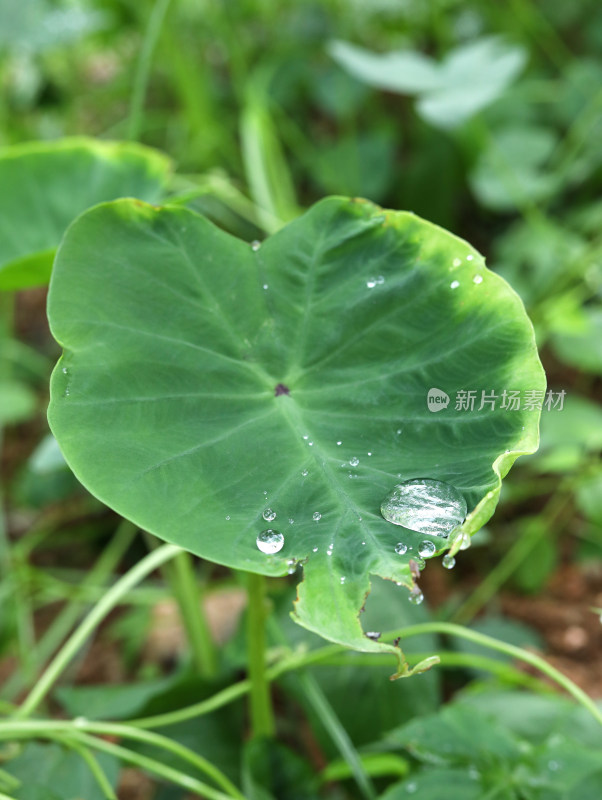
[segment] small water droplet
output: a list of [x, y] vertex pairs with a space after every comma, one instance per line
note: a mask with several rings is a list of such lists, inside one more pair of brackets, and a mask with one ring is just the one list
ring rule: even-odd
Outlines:
[[265, 290], [267, 290], [269, 287], [270, 286], [266, 283], [264, 283], [262, 288]]
[[377, 283], [377, 279], [375, 278], [369, 278], [366, 282], [366, 284], [367, 288], [371, 289], [375, 287]]
[[424, 595], [422, 591], [416, 586], [410, 593], [408, 598], [410, 603], [417, 605], [421, 604], [424, 599]]
[[400, 543], [397, 543], [394, 549], [397, 554], [401, 555], [405, 554], [408, 550], [408, 546], [404, 543], [402, 542], [398, 542]]
[[230, 515], [226, 515], [225, 519], [228, 521], [231, 519]]
[[304, 440], [308, 440], [309, 436], [307, 435], [303, 435], [303, 437], [302, 437]]
[[367, 454], [370, 458], [372, 456], [372, 452], [368, 452]]
[[312, 551], [313, 552], [318, 552], [318, 548], [317, 546], [313, 548]]
[[475, 275], [473, 278], [473, 282], [474, 284], [478, 284], [482, 283], [483, 279], [482, 275]]
[[259, 249], [262, 243], [258, 240], [255, 240], [251, 242], [251, 249], [254, 251], [260, 250]]
[[378, 641], [382, 635], [382, 633], [381, 632], [373, 631], [369, 631], [364, 635], [368, 638], [375, 641]]
[[381, 513], [386, 520], [393, 523], [421, 533], [446, 537], [465, 519], [467, 508], [465, 499], [455, 487], [440, 481], [428, 479], [413, 479], [397, 485], [381, 504]]
[[425, 569], [426, 563], [425, 559], [421, 557], [418, 557], [414, 560], [419, 570], [421, 570], [421, 571]]
[[70, 390], [67, 386], [64, 391], [64, 396], [66, 397], [70, 395]]
[[402, 431], [401, 427], [400, 429], [397, 429], [396, 432], [397, 435], [401, 435]]
[[547, 765], [549, 770], [552, 771], [556, 771], [558, 770], [560, 766], [559, 762], [558, 762], [554, 760], [550, 760]]
[[337, 441], [336, 444], [337, 446], [341, 446], [342, 445], [342, 441]]
[[422, 541], [418, 547], [418, 551], [419, 555], [423, 557], [428, 558], [432, 557], [436, 551], [436, 545], [431, 541]]
[[68, 374], [68, 369], [65, 367], [62, 368], [62, 373], [66, 375]]
[[263, 519], [267, 521], [272, 521], [276, 518], [277, 514], [271, 508], [267, 508], [263, 511], [262, 515]]
[[459, 281], [455, 280], [451, 282], [450, 287], [452, 289], [457, 289], [460, 285]]
[[454, 267], [460, 267], [462, 262], [460, 258], [455, 258], [452, 263]]
[[312, 441], [308, 441], [308, 446], [310, 446], [310, 447], [314, 445], [314, 442]]
[[346, 580], [345, 576], [341, 576], [340, 581], [341, 584], [344, 584]]
[[456, 563], [456, 559], [448, 553], [443, 557], [442, 562], [443, 567], [450, 570], [453, 569]]
[[316, 511], [317, 512], [314, 512], [312, 516], [313, 520], [317, 522], [318, 521], [321, 519], [322, 515], [320, 512]]
[[293, 523], [294, 525], [294, 520], [293, 518], [289, 518], [288, 521], [288, 523], [292, 525]]
[[461, 543], [459, 549], [463, 551], [468, 549], [471, 545], [471, 538], [469, 534], [465, 533], [463, 533], [461, 539]]
[[350, 473], [352, 472], [348, 473], [348, 477], [351, 479], [353, 479], [357, 478], [357, 474], [355, 473]]
[[309, 473], [307, 469], [303, 469], [301, 473], [303, 477], [307, 477]]
[[376, 284], [379, 285], [383, 285], [385, 281], [384, 276], [380, 275], [376, 278]]
[[355, 467], [359, 465], [359, 458], [355, 457], [351, 457], [353, 458], [350, 458], [349, 463], [351, 466]]
[[472, 255], [467, 255], [466, 258], [467, 261], [472, 261], [474, 258], [474, 256]]
[[274, 554], [280, 551], [284, 544], [284, 538], [283, 534], [276, 530], [268, 529], [263, 531], [257, 536], [256, 543], [257, 546], [260, 551], [266, 554]]
[[361, 544], [363, 546], [367, 545], [366, 544], [366, 541], [362, 541]]

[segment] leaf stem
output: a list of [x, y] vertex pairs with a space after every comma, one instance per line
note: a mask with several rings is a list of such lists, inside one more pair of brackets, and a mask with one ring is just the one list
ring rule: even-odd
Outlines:
[[[43, 737], [56, 739], [79, 751], [83, 743], [86, 748], [105, 749], [99, 745], [104, 740], [85, 734], [131, 739], [172, 753], [193, 766], [209, 777], [232, 798], [236, 800], [246, 800], [240, 791], [216, 766], [189, 748], [166, 736], [148, 731], [144, 731], [125, 724], [96, 722], [79, 718], [71, 721], [58, 720], [42, 721], [35, 720], [17, 721], [7, 721], [0, 724], [0, 740]], [[80, 743], [78, 748], [73, 745], [74, 741]], [[189, 778], [185, 773], [178, 772], [182, 776]], [[125, 756], [120, 756], [127, 760], [134, 760]], [[218, 797], [225, 797], [220, 792]]]
[[192, 557], [188, 552], [183, 551], [176, 556], [171, 564], [166, 565], [173, 576], [172, 587], [178, 603], [182, 620], [186, 629], [196, 669], [199, 675], [205, 678], [212, 678], [217, 672], [217, 656], [201, 601], [201, 593], [197, 580]]
[[266, 636], [265, 620], [267, 615], [266, 606], [265, 577], [254, 573], [248, 573], [247, 578], [248, 605], [247, 626], [247, 643], [249, 678], [251, 724], [253, 738], [263, 737], [272, 738], [275, 733], [274, 715], [271, 702], [269, 680], [267, 676], [265, 664]]
[[443, 622], [429, 622], [408, 627], [399, 631], [388, 634], [386, 638], [399, 634], [404, 638], [408, 638], [426, 633], [440, 633], [467, 639], [490, 649], [505, 653], [534, 667], [547, 676], [564, 689], [581, 705], [588, 710], [597, 721], [602, 725], [602, 713], [590, 697], [566, 676], [539, 656], [526, 650], [456, 624]]
[[30, 715], [39, 705], [73, 657], [98, 625], [121, 600], [129, 590], [155, 569], [182, 551], [176, 545], [165, 545], [148, 555], [111, 587], [75, 630], [50, 663], [19, 709], [15, 713], [15, 718], [24, 718]]
[[171, 0], [156, 0], [149, 18], [136, 68], [131, 96], [127, 130], [127, 139], [137, 141], [140, 135], [145, 97], [150, 75], [153, 54], [160, 34], [164, 19], [167, 13]]

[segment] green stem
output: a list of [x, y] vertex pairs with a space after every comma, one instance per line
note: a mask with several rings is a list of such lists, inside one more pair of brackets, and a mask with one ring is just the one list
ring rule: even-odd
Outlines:
[[178, 603], [182, 620], [186, 630], [196, 669], [199, 675], [209, 679], [215, 676], [217, 669], [217, 656], [201, 601], [201, 595], [192, 559], [189, 553], [182, 551], [169, 566], [174, 578], [171, 583]]
[[148, 555], [111, 587], [103, 597], [79, 625], [48, 666], [15, 715], [18, 719], [27, 717], [37, 708], [67, 665], [99, 624], [121, 600], [129, 590], [155, 569], [179, 553], [181, 548], [171, 545], [165, 545]]
[[[134, 764], [157, 774], [187, 789], [198, 792], [204, 797], [219, 800], [227, 799], [246, 800], [238, 789], [210, 763], [189, 749], [166, 737], [144, 731], [137, 731], [128, 726], [114, 723], [98, 723], [78, 720], [76, 721], [25, 721], [7, 722], [0, 724], [0, 740], [39, 738], [55, 739], [70, 745], [74, 741], [92, 749], [108, 752], [120, 759]], [[116, 736], [138, 740], [174, 753], [203, 771], [209, 773], [225, 788], [228, 794], [224, 794], [178, 770], [164, 765], [156, 759], [139, 754], [94, 736], [88, 735], [87, 731], [98, 733], [102, 735]]]
[[85, 762], [105, 797], [109, 800], [118, 800], [117, 796], [114, 791], [107, 777], [94, 756], [88, 748], [79, 742], [72, 740], [69, 736], [58, 738], [63, 744], [76, 752]]
[[156, 0], [149, 18], [136, 69], [131, 97], [127, 133], [127, 138], [131, 140], [138, 140], [140, 135], [145, 98], [150, 75], [153, 54], [159, 37], [163, 22], [168, 10], [171, 0]]
[[275, 733], [275, 725], [270, 693], [270, 688], [265, 666], [266, 635], [265, 622], [267, 614], [266, 609], [265, 580], [264, 576], [253, 573], [248, 573], [248, 605], [247, 628], [247, 645], [250, 686], [250, 708], [252, 733], [253, 737], [273, 737]]
[[427, 633], [439, 633], [460, 637], [494, 650], [504, 653], [531, 665], [547, 676], [564, 689], [580, 704], [589, 711], [596, 720], [602, 725], [602, 713], [588, 695], [562, 673], [540, 657], [528, 651], [467, 628], [452, 623], [440, 622], [431, 622], [408, 627], [387, 635], [387, 639], [394, 638], [396, 634], [406, 638]]
[[[77, 594], [61, 611], [54, 620], [39, 642], [33, 649], [32, 655], [34, 662], [38, 667], [47, 660], [78, 619], [87, 589], [98, 584], [102, 585], [113, 572], [131, 543], [137, 531], [137, 527], [127, 520], [122, 520], [118, 526], [109, 544], [93, 567], [85, 576], [77, 588]], [[21, 672], [15, 672], [3, 688], [3, 696], [12, 699], [25, 683], [25, 675]], [[103, 585], [103, 596], [107, 590]]]
[[310, 704], [337, 747], [342, 757], [349, 766], [363, 796], [369, 800], [375, 800], [376, 794], [371, 781], [363, 766], [360, 758], [350, 738], [315, 679], [306, 672], [298, 674], [298, 679]]
[[[530, 664], [546, 675], [572, 695], [575, 700], [589, 711], [596, 720], [602, 724], [602, 715], [593, 702], [569, 679], [541, 658], [529, 652], [454, 624], [443, 622], [431, 622], [391, 632], [382, 637], [389, 642], [399, 636], [407, 638], [425, 633], [439, 633], [455, 635], [469, 639], [487, 648], [506, 653], [512, 657]], [[251, 681], [244, 680], [217, 693], [212, 697], [186, 708], [151, 717], [130, 720], [127, 724], [140, 728], [154, 728], [178, 723], [210, 713], [247, 694], [251, 688]], [[306, 653], [295, 653], [286, 657], [266, 672], [266, 680], [272, 681], [289, 672], [315, 664], [326, 663], [332, 658], [336, 658], [349, 651], [344, 646], [332, 644]], [[484, 665], [478, 658], [468, 655], [464, 664], [479, 667]], [[450, 664], [459, 665], [462, 657], [458, 654], [452, 659], [450, 654]]]

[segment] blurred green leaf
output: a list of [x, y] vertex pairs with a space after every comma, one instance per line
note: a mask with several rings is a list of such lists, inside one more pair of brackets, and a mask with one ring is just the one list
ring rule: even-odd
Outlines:
[[[380, 796], [379, 800], [406, 800], [415, 796], [419, 800], [448, 800], [484, 800], [482, 789], [480, 783], [463, 770], [441, 768], [435, 768], [423, 772], [389, 788]], [[498, 793], [496, 799], [500, 798]]]
[[359, 80], [377, 88], [417, 96], [417, 111], [427, 122], [444, 129], [456, 128], [496, 100], [520, 73], [526, 63], [526, 54], [522, 48], [508, 43], [497, 37], [486, 37], [457, 47], [448, 53], [440, 63], [418, 52], [410, 50], [377, 54], [343, 41], [332, 41], [329, 46], [329, 53], [340, 65]]
[[278, 800], [282, 798], [289, 800], [315, 800], [316, 796], [317, 780], [314, 768], [297, 753], [278, 741], [259, 739], [253, 739], [244, 746], [243, 753], [242, 785], [245, 796], [249, 800]]
[[170, 170], [170, 160], [157, 151], [131, 143], [104, 142], [93, 139], [76, 138], [47, 142], [33, 142], [0, 150], [0, 185], [10, 187], [10, 191], [0, 193], [0, 290], [18, 289], [48, 283], [55, 250], [68, 226], [78, 214], [99, 202], [125, 196], [135, 197], [154, 203], [162, 197]]
[[580, 318], [581, 324], [578, 330], [571, 333], [556, 333], [552, 340], [554, 349], [559, 358], [566, 363], [576, 367], [585, 372], [602, 375], [602, 306], [591, 306], [583, 309]]
[[[44, 745], [33, 742], [27, 744], [19, 756], [4, 764], [3, 768], [21, 782], [21, 786], [13, 793], [17, 800], [84, 800], [105, 800], [105, 796], [86, 762], [74, 751], [65, 749], [55, 744]], [[94, 757], [105, 774], [111, 786], [116, 787], [119, 770], [119, 763], [113, 756], [103, 753], [95, 753]]]
[[550, 128], [521, 125], [493, 131], [487, 147], [480, 157], [470, 176], [472, 190], [482, 205], [493, 210], [507, 212], [548, 198], [558, 186], [558, 178], [544, 167], [557, 144], [557, 137]]
[[34, 415], [37, 404], [37, 398], [35, 394], [29, 387], [22, 383], [12, 380], [0, 380], [0, 426], [14, 424], [29, 419]]

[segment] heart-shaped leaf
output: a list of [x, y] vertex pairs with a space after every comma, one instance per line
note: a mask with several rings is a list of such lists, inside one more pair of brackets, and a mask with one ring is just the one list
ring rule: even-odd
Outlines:
[[153, 203], [161, 199], [170, 169], [170, 162], [163, 154], [137, 144], [124, 142], [101, 142], [92, 139], [76, 138], [47, 142], [35, 142], [0, 150], [0, 186], [5, 187], [0, 196], [0, 289], [16, 289], [48, 283], [55, 251], [66, 228], [79, 213], [100, 202], [121, 197], [137, 197]]
[[[531, 327], [519, 298], [467, 243], [409, 213], [385, 211], [365, 201], [330, 197], [257, 247], [233, 238], [190, 210], [122, 200], [92, 208], [71, 226], [58, 252], [48, 300], [52, 332], [65, 349], [51, 382], [50, 424], [72, 469], [91, 492], [145, 529], [214, 562], [268, 575], [281, 575], [302, 561], [304, 574], [295, 608], [296, 621], [330, 639], [366, 651], [401, 652], [364, 635], [358, 618], [374, 574], [412, 587], [412, 564], [425, 538], [441, 553], [449, 541], [386, 522], [379, 512], [381, 501], [401, 481], [426, 478], [454, 485], [470, 511], [462, 530], [473, 533], [493, 514], [502, 478], [518, 455], [534, 451], [538, 438], [538, 410], [502, 408], [503, 391], [543, 391], [544, 381]], [[426, 402], [429, 389], [438, 397], [472, 390], [478, 398], [473, 411], [456, 410], [453, 401], [434, 413]], [[255, 542], [265, 528], [280, 532], [271, 556]], [[498, 401], [482, 403], [481, 392], [498, 394]], [[395, 548], [400, 541], [409, 548], [403, 556]]]

